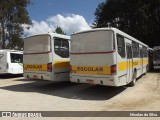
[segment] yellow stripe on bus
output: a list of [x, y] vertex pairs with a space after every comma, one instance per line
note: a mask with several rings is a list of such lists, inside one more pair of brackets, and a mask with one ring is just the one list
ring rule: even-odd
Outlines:
[[127, 62], [125, 61], [123, 62], [118, 62], [118, 71], [123, 71], [127, 70]]
[[148, 59], [144, 59], [143, 62], [144, 65], [148, 64], [148, 62], [149, 64]]
[[[27, 71], [47, 71], [47, 64], [24, 64], [24, 70]], [[58, 60], [54, 62], [54, 65], [51, 65], [58, 69], [66, 68], [70, 68], [70, 64], [69, 61], [64, 61]]]
[[[129, 64], [129, 68], [135, 67], [133, 68], [138, 67], [139, 67], [143, 64], [144, 65], [147, 65], [148, 63], [148, 59], [143, 59], [143, 63], [142, 62], [142, 60], [134, 60], [133, 63], [133, 67], [132, 65], [132, 61], [133, 60], [129, 61], [130, 66]], [[127, 69], [128, 64], [127, 61], [122, 61], [124, 62], [118, 62], [118, 71], [126, 71]]]
[[103, 75], [107, 75], [111, 74], [110, 66], [71, 66], [71, 71], [72, 73], [83, 74], [88, 74]]
[[[110, 75], [111, 73], [111, 66], [71, 66], [71, 71], [72, 73], [81, 74], [85, 74], [100, 75]], [[124, 62], [118, 62], [118, 72], [125, 71], [128, 69], [128, 67], [127, 69], [128, 65], [127, 61], [122, 61]], [[132, 65], [132, 59], [129, 63], [129, 65], [130, 63], [129, 68], [136, 67], [140, 67], [142, 64], [142, 60], [134, 60]], [[148, 59], [144, 59], [143, 62], [144, 65], [147, 65], [148, 63]]]
[[[71, 66], [72, 73], [73, 72], [79, 74], [90, 74], [105, 75], [109, 75], [111, 74], [111, 70], [110, 66]], [[24, 64], [24, 70], [29, 71], [47, 71], [47, 64]], [[71, 67], [70, 66], [70, 65], [69, 61], [63, 60], [58, 60], [54, 62], [54, 67], [58, 69], [67, 68]], [[127, 69], [127, 61], [122, 61], [124, 62], [118, 62], [118, 71], [126, 71]], [[133, 63], [133, 67], [140, 67], [142, 65], [142, 61], [140, 60], [134, 60]], [[143, 64], [146, 65], [148, 64], [148, 59], [143, 59]], [[130, 67], [128, 68], [132, 68], [132, 61], [130, 61]]]
[[59, 69], [62, 68], [70, 68], [70, 62], [65, 60], [58, 60], [54, 62], [54, 67]]

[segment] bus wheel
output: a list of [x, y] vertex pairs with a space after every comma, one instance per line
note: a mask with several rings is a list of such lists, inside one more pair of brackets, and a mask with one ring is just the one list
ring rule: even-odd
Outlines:
[[129, 84], [129, 86], [135, 86], [136, 82], [136, 74], [137, 74], [135, 70], [133, 74], [132, 80]]

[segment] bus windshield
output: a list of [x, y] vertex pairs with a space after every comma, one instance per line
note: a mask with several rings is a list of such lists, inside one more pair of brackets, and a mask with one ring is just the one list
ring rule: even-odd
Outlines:
[[71, 48], [71, 53], [77, 53], [94, 52], [103, 52], [112, 51], [113, 49], [113, 32], [111, 31], [89, 31], [91, 32], [87, 32], [82, 34], [80, 33], [72, 35], [71, 42], [72, 40], [71, 44], [72, 50]]
[[10, 52], [11, 63], [23, 63], [23, 54], [11, 53]]
[[29, 37], [24, 40], [24, 53], [40, 53], [52, 51], [51, 50], [50, 36], [48, 35], [38, 35], [36, 36]]

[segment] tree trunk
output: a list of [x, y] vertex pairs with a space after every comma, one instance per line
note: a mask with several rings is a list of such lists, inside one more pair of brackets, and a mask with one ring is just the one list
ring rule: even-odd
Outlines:
[[1, 33], [2, 37], [1, 36], [2, 40], [2, 49], [5, 49], [5, 28], [4, 19], [4, 15], [2, 13], [2, 19], [1, 23], [2, 31]]

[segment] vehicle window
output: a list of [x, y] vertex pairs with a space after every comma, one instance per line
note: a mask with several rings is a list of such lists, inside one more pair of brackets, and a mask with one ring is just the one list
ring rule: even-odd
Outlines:
[[63, 39], [59, 38], [54, 38], [54, 48], [55, 54], [56, 54], [63, 58], [68, 58], [69, 56], [69, 44], [68, 40]]
[[143, 57], [148, 57], [148, 55], [147, 48], [145, 47], [141, 48], [143, 49]]
[[130, 59], [132, 58], [132, 50], [131, 46], [127, 45], [127, 58]]
[[77, 34], [73, 34], [71, 37], [71, 53], [82, 53], [99, 52], [106, 52], [114, 50], [115, 46], [114, 48], [114, 44], [115, 38], [114, 40], [114, 35], [113, 31], [91, 31], [89, 32], [81, 33]]
[[141, 47], [140, 52], [140, 58], [143, 58], [143, 51]]
[[140, 54], [139, 56], [139, 44], [135, 42], [132, 42], [133, 55], [133, 58], [139, 58]]
[[24, 53], [40, 53], [47, 52], [51, 51], [51, 40], [50, 35], [34, 35], [36, 36], [29, 37], [24, 40]]
[[23, 54], [10, 53], [11, 63], [23, 63]]
[[125, 46], [124, 37], [123, 37], [119, 35], [117, 35], [117, 41], [118, 51], [119, 55], [123, 58], [125, 58]]

